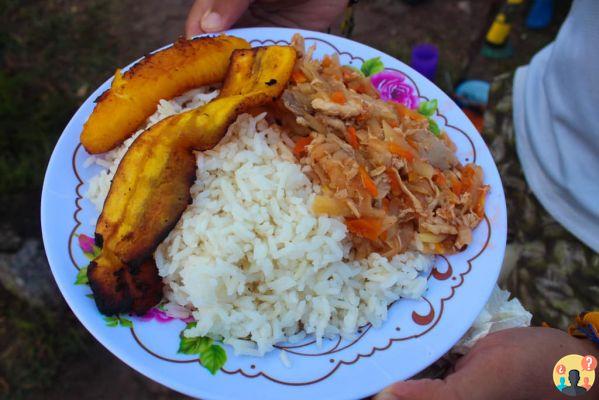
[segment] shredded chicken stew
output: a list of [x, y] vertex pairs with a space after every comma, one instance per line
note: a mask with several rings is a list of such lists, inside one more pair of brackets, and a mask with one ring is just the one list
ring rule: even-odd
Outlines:
[[323, 188], [322, 194], [316, 197], [312, 206], [314, 212], [318, 214], [343, 217], [351, 236], [357, 257], [362, 258], [375, 251], [388, 257], [410, 250], [418, 250], [426, 253], [445, 254], [458, 252], [471, 242], [473, 230], [482, 219], [488, 186], [483, 184], [483, 170], [475, 164], [462, 165], [455, 156], [455, 146], [444, 131], [437, 135], [430, 131], [428, 119], [416, 111], [397, 103], [383, 101], [367, 77], [350, 67], [341, 65], [336, 55], [319, 60], [312, 59], [313, 49], [304, 50], [303, 38], [296, 36], [293, 42], [301, 56], [296, 64], [289, 86], [283, 94], [279, 109], [282, 122], [288, 129], [294, 142], [293, 150], [306, 173]]

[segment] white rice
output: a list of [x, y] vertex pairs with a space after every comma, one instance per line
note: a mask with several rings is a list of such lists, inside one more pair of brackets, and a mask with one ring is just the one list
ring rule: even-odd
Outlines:
[[[323, 337], [352, 336], [359, 327], [369, 322], [378, 327], [386, 318], [388, 306], [400, 297], [419, 298], [426, 289], [426, 274], [432, 266], [432, 257], [417, 253], [408, 253], [396, 256], [389, 260], [373, 252], [366, 260], [351, 260], [349, 242], [345, 225], [340, 218], [318, 217], [312, 214], [310, 204], [319, 187], [309, 182], [286, 144], [290, 140], [275, 126], [268, 126], [263, 114], [255, 117], [245, 113], [230, 127], [226, 137], [212, 150], [197, 154], [197, 179], [191, 190], [193, 202], [186, 210], [176, 226], [154, 253], [160, 275], [164, 278], [167, 308], [176, 308], [181, 315], [181, 305], [198, 321], [196, 326], [185, 331], [186, 336], [211, 336], [231, 345], [237, 354], [264, 355], [278, 342], [299, 340], [312, 333], [319, 344]], [[102, 162], [109, 168], [92, 179], [87, 196], [100, 208], [104, 200], [116, 167], [133, 139], [129, 139], [124, 145], [104, 156]], [[149, 121], [181, 111], [180, 98], [172, 101], [162, 101], [157, 112]]]

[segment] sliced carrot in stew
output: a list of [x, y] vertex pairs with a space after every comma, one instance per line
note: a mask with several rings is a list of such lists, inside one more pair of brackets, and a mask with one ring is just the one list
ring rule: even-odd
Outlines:
[[408, 136], [405, 139], [408, 144], [415, 149], [417, 149], [419, 145], [418, 144], [412, 137]]
[[444, 174], [440, 172], [434, 175], [436, 176], [433, 177], [433, 181], [438, 184], [438, 185], [443, 186], [446, 184], [446, 179]]
[[331, 101], [332, 101], [339, 104], [344, 104], [346, 103], [346, 99], [344, 94], [340, 91], [335, 91], [333, 92], [332, 92], [330, 97]]
[[383, 223], [382, 219], [378, 218], [371, 218], [363, 217], [365, 218], [347, 219], [345, 221], [349, 231], [354, 234], [358, 236], [366, 238], [370, 240], [377, 240], [379, 236], [383, 233]]
[[360, 176], [362, 184], [366, 190], [370, 193], [373, 198], [376, 198], [378, 194], [378, 190], [376, 186], [376, 185], [363, 166], [359, 167]]
[[367, 93], [368, 91], [368, 87], [366, 86], [367, 85], [361, 84], [355, 89], [357, 93], [362, 94]]
[[387, 232], [388, 231], [383, 231], [380, 236], [380, 238], [384, 241], [386, 241], [388, 237]]
[[387, 145], [389, 150], [392, 154], [397, 155], [404, 158], [408, 161], [413, 161], [414, 157], [414, 155], [411, 150], [408, 149], [402, 146], [392, 142], [389, 142]]
[[394, 103], [397, 113], [400, 117], [407, 118], [411, 119], [415, 121], [425, 121], [426, 117], [411, 109], [400, 103]]
[[382, 203], [383, 209], [387, 212], [389, 211], [390, 201], [386, 196], [384, 199], [383, 197]]
[[462, 189], [465, 191], [469, 190], [473, 183], [473, 177], [475, 176], [476, 172], [475, 168], [470, 164], [469, 164], [464, 167], [464, 168], [462, 172], [462, 184], [464, 188]]
[[351, 126], [347, 128], [347, 134], [348, 142], [353, 148], [357, 150], [359, 147], [359, 142], [357, 136], [356, 131], [354, 127]]
[[459, 196], [460, 195], [463, 193], [463, 187], [461, 182], [455, 176], [451, 175], [450, 178], [451, 186], [452, 190], [455, 194]]
[[293, 152], [296, 157], [300, 157], [302, 154], [306, 152], [306, 147], [311, 143], [312, 139], [311, 137], [302, 137], [296, 141], [293, 151]]
[[385, 171], [389, 179], [390, 183], [391, 190], [394, 195], [399, 195], [401, 191], [401, 188], [400, 183], [395, 172], [389, 168]]
[[293, 72], [291, 78], [294, 83], [304, 83], [308, 81], [308, 80], [305, 74], [300, 70], [296, 70], [294, 71]]

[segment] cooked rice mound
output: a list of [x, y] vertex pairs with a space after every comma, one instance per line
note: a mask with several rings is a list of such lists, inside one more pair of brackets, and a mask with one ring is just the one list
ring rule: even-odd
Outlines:
[[[165, 283], [166, 309], [179, 309], [181, 305], [198, 321], [196, 326], [185, 331], [186, 336], [211, 336], [232, 345], [237, 354], [264, 355], [278, 342], [300, 340], [307, 334], [313, 334], [319, 343], [325, 337], [353, 335], [360, 326], [370, 322], [376, 326], [386, 319], [388, 306], [400, 297], [419, 298], [426, 288], [426, 274], [432, 266], [432, 257], [415, 252], [408, 252], [388, 259], [376, 253], [354, 261], [346, 226], [340, 217], [314, 216], [310, 204], [320, 190], [302, 171], [290, 149], [293, 144], [278, 126], [268, 124], [264, 114], [254, 117], [245, 113], [230, 127], [226, 137], [212, 150], [197, 154], [197, 179], [191, 190], [193, 202], [186, 210], [176, 226], [155, 252], [155, 260]], [[92, 179], [87, 195], [100, 209], [106, 196], [112, 176], [131, 141], [93, 161], [108, 168]], [[204, 90], [169, 101], [162, 101], [150, 123], [191, 106], [197, 106], [215, 95]]]

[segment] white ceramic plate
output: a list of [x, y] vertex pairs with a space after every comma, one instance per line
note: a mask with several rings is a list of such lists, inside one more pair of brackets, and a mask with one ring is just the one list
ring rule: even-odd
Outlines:
[[[421, 300], [401, 300], [391, 307], [387, 321], [380, 328], [364, 327], [353, 341], [329, 340], [319, 349], [311, 340], [271, 352], [264, 357], [234, 356], [231, 348], [225, 347], [229, 357], [225, 365], [214, 377], [200, 365], [197, 358], [177, 353], [180, 333], [186, 323], [178, 320], [165, 321], [164, 315], [157, 311], [147, 318], [129, 317], [116, 327], [118, 321], [106, 320], [97, 310], [87, 285], [75, 285], [78, 270], [89, 263], [78, 243], [77, 234], [93, 235], [97, 213], [92, 204], [83, 197], [90, 178], [99, 171], [99, 167], [83, 167], [88, 156], [78, 140], [82, 127], [94, 107], [93, 100], [110, 86], [110, 79], [101, 85], [83, 104], [66, 127], [55, 148], [46, 172], [41, 203], [41, 219], [44, 243], [53, 274], [62, 293], [72, 310], [87, 329], [107, 348], [127, 364], [148, 377], [182, 393], [206, 399], [349, 399], [366, 397], [395, 381], [409, 378], [435, 361], [454, 345], [470, 326], [486, 302], [497, 279], [504, 254], [507, 228], [504, 193], [498, 173], [487, 147], [474, 127], [453, 101], [432, 83], [404, 64], [377, 50], [349, 40], [316, 32], [274, 28], [234, 29], [228, 33], [247, 39], [255, 46], [288, 43], [295, 32], [300, 32], [306, 39], [307, 45], [317, 44], [316, 57], [337, 52], [342, 63], [360, 68], [364, 61], [379, 56], [387, 73], [374, 78], [381, 91], [413, 107], [423, 100], [438, 99], [439, 107], [434, 119], [458, 146], [458, 158], [463, 162], [475, 162], [483, 168], [486, 182], [490, 187], [484, 219], [474, 233], [472, 244], [462, 253], [448, 257], [438, 257], [429, 281], [429, 289]], [[279, 352], [285, 352], [292, 366], [284, 367]]]

